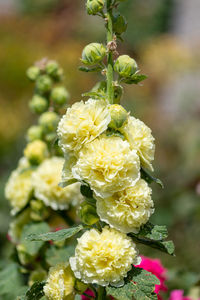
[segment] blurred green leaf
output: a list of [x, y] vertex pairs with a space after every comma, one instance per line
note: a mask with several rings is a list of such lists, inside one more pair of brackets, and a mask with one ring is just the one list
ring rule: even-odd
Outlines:
[[154, 182], [161, 186], [163, 189], [164, 187], [164, 186], [161, 180], [150, 175], [147, 171], [142, 168], [141, 169], [141, 178], [145, 180], [147, 183], [151, 183]]
[[56, 246], [52, 246], [46, 251], [45, 258], [47, 263], [51, 266], [53, 266], [59, 263], [68, 261], [71, 255], [72, 256], [74, 254], [75, 246], [71, 245], [73, 246], [67, 246], [63, 248], [57, 248]]

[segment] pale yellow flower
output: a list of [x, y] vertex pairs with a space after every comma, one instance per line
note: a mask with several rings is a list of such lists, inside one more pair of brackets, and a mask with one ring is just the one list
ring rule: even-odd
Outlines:
[[74, 177], [79, 180], [83, 180], [87, 182], [90, 186], [97, 196], [104, 197], [108, 197], [114, 193], [123, 189], [129, 186], [133, 186], [137, 181], [140, 177], [140, 165], [139, 158], [135, 150], [131, 150], [128, 141], [123, 141], [120, 137], [114, 136], [108, 136], [103, 135], [88, 144], [80, 151], [79, 156], [77, 163], [73, 166], [72, 171]]
[[33, 172], [33, 171], [29, 169], [25, 170], [27, 169], [22, 170], [21, 167], [19, 167], [11, 173], [5, 188], [5, 194], [6, 198], [10, 201], [10, 203], [13, 208], [11, 212], [12, 214], [16, 214], [18, 212], [23, 208], [24, 208], [30, 199], [32, 192], [33, 189], [31, 179]]
[[146, 224], [150, 217], [154, 211], [153, 206], [153, 202], [151, 198], [151, 194], [152, 190], [143, 179], [140, 179], [133, 187], [129, 187], [124, 190], [116, 193], [110, 197], [106, 198], [97, 198], [97, 212], [101, 219], [103, 221], [107, 223], [111, 226], [125, 233], [133, 232], [137, 233], [142, 225]]
[[68, 264], [62, 263], [61, 264], [57, 264], [56, 266], [50, 268], [46, 284], [44, 287], [44, 293], [48, 300], [70, 300], [74, 299], [74, 295], [73, 295], [75, 279], [69, 265]]
[[51, 207], [55, 210], [59, 209], [63, 210], [64, 209], [68, 209], [69, 205], [75, 205], [83, 199], [80, 193], [80, 183], [75, 183], [64, 188], [63, 188], [58, 185], [61, 180], [61, 174], [64, 162], [64, 159], [59, 157], [53, 157], [45, 160], [38, 168], [35, 172], [32, 177], [32, 181], [36, 198], [43, 201], [46, 205]]
[[152, 162], [154, 159], [155, 150], [154, 137], [152, 136], [151, 129], [147, 126], [141, 121], [131, 116], [128, 119], [128, 121], [120, 130], [123, 134], [129, 143], [132, 149], [133, 149], [137, 150], [139, 157], [140, 155], [141, 165], [144, 167], [149, 169], [153, 172]]
[[40, 140], [35, 140], [35, 141], [28, 143], [25, 149], [24, 150], [24, 156], [31, 162], [29, 163], [36, 164], [40, 164], [44, 159], [48, 157], [49, 153], [48, 154], [48, 149], [46, 143]]
[[102, 100], [96, 100], [90, 99], [84, 103], [83, 101], [74, 103], [71, 108], [68, 108], [66, 114], [62, 118], [58, 126], [58, 135], [60, 139], [60, 145], [64, 152], [72, 150], [76, 151], [80, 150], [82, 146], [86, 143], [90, 142], [100, 135], [100, 134], [106, 130], [109, 123], [111, 119], [107, 106], [106, 102]]
[[86, 283], [99, 284], [97, 285], [106, 286], [110, 284], [114, 286], [120, 286], [124, 283], [123, 279], [127, 276], [127, 272], [131, 269], [133, 264], [140, 264], [140, 259], [136, 247], [131, 238], [120, 232], [114, 229], [104, 227], [101, 233], [95, 229], [87, 230], [78, 240], [78, 244], [75, 250], [75, 256], [70, 258], [70, 262], [71, 268], [77, 278]]

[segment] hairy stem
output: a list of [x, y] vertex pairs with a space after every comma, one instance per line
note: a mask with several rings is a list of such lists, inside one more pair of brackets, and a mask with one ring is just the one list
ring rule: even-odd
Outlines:
[[[109, 49], [108, 48], [108, 53], [107, 60], [108, 58], [107, 75], [107, 94], [108, 100], [110, 104], [113, 104], [114, 95], [113, 82], [113, 55], [111, 50]], [[113, 39], [113, 28], [112, 13], [111, 0], [106, 0], [107, 2], [107, 43], [111, 42]]]
[[105, 300], [105, 288], [101, 286], [99, 286], [98, 291], [98, 296], [97, 300]]

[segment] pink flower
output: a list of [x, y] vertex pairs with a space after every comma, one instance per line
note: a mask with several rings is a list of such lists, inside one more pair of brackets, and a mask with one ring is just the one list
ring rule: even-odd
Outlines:
[[175, 290], [171, 292], [169, 300], [192, 300], [192, 299], [188, 297], [184, 297], [184, 291], [182, 290]]
[[[89, 296], [95, 297], [94, 296], [94, 294], [91, 290], [87, 289], [84, 293], [88, 295]], [[82, 300], [89, 300], [92, 298], [89, 298], [84, 295], [81, 296]]]
[[[167, 291], [167, 288], [164, 283], [167, 278], [166, 275], [166, 271], [168, 271], [164, 268], [159, 259], [151, 259], [147, 257], [141, 256], [142, 260], [140, 264], [136, 266], [144, 269], [150, 272], [156, 276], [159, 279], [160, 283], [160, 284], [155, 286], [155, 293], [157, 294], [161, 291]], [[158, 299], [161, 300], [163, 299], [158, 295]]]

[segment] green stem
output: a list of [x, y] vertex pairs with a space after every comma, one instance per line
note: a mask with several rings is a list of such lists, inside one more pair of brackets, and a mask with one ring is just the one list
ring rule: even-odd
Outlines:
[[104, 295], [105, 297], [105, 291], [104, 287], [100, 286], [99, 285], [98, 292], [98, 296], [97, 300], [104, 300], [105, 299]]
[[[110, 104], [113, 104], [114, 95], [113, 82], [113, 56], [112, 51], [109, 50], [108, 53], [107, 60], [108, 58], [107, 75], [107, 94], [108, 100]], [[113, 26], [112, 15], [111, 0], [106, 0], [107, 2], [107, 39], [107, 43], [111, 42], [113, 39]]]

